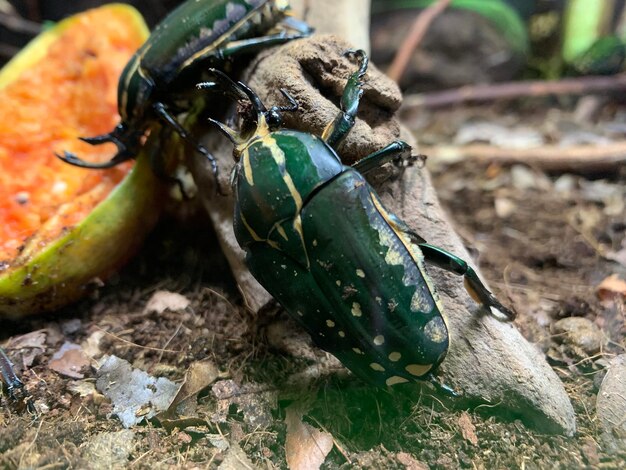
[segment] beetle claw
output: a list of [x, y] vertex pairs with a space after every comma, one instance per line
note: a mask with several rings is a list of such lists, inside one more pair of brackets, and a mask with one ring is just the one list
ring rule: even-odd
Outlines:
[[120, 152], [109, 161], [98, 163], [85, 161], [72, 152], [63, 151], [63, 154], [55, 153], [55, 156], [66, 163], [78, 167], [90, 169], [106, 169], [111, 168], [125, 161], [132, 159], [133, 157], [124, 152]]
[[441, 393], [443, 395], [453, 398], [459, 398], [461, 395], [453, 388], [439, 381], [435, 375], [430, 373], [424, 378], [435, 388], [437, 392]]

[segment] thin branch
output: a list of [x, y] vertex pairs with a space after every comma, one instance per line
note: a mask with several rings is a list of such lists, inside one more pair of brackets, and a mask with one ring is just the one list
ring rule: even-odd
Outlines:
[[401, 45], [388, 70], [387, 75], [394, 80], [398, 82], [403, 75], [413, 53], [420, 43], [434, 20], [438, 16], [449, 6], [452, 0], [439, 0], [434, 4], [425, 9], [418, 15], [409, 32], [405, 40]]
[[565, 147], [555, 146], [545, 146], [532, 148], [518, 149], [502, 148], [480, 144], [455, 147], [451, 146], [436, 146], [430, 147], [420, 146], [419, 151], [433, 158], [448, 158], [471, 159], [482, 162], [507, 164], [522, 163], [550, 171], [600, 172], [614, 169], [626, 163], [626, 141], [620, 141], [600, 146], [586, 145], [581, 145]]
[[22, 18], [19, 16], [0, 12], [0, 25], [5, 27], [10, 30], [15, 32], [22, 33], [33, 36], [39, 34], [42, 30], [42, 24]]
[[614, 93], [626, 90], [626, 74], [619, 74], [611, 76], [589, 76], [552, 81], [524, 81], [468, 86], [443, 91], [410, 95], [404, 97], [403, 110], [413, 110], [423, 108], [435, 108], [456, 105], [469, 102], [508, 100], [527, 97], [538, 97], [550, 95], [565, 95], [569, 94], [580, 95], [598, 93]]

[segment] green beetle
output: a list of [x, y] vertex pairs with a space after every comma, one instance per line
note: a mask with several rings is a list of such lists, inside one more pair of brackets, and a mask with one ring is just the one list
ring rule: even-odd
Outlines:
[[254, 276], [310, 334], [317, 345], [334, 355], [357, 376], [377, 386], [387, 386], [422, 379], [434, 379], [433, 372], [445, 357], [449, 343], [448, 329], [437, 294], [424, 268], [424, 260], [463, 276], [471, 296], [488, 309], [494, 308], [511, 319], [515, 316], [488, 291], [468, 264], [454, 255], [427, 243], [385, 208], [362, 174], [390, 161], [404, 162], [411, 159], [411, 147], [403, 141], [397, 141], [361, 160], [351, 167], [343, 165], [335, 149], [352, 127], [362, 93], [361, 80], [367, 69], [367, 55], [362, 51], [350, 51], [360, 62], [359, 70], [349, 78], [342, 97], [342, 110], [321, 136], [281, 128], [281, 112], [297, 110], [297, 103], [282, 89], [291, 106], [266, 109], [257, 96], [244, 84], [233, 82], [221, 72], [213, 69], [215, 80], [199, 84], [200, 88], [225, 92], [236, 98], [249, 100], [256, 113], [256, 129], [242, 135], [211, 119], [235, 145], [236, 165], [232, 181], [236, 198], [234, 229], [238, 242], [246, 252], [247, 265]]
[[117, 146], [119, 152], [110, 160], [103, 163], [90, 163], [67, 151], [57, 157], [68, 163], [85, 168], [109, 168], [136, 156], [144, 135], [154, 121], [159, 120], [171, 128], [210, 160], [216, 173], [215, 161], [207, 150], [192, 140], [174, 116], [184, 110], [189, 97], [184, 96], [193, 86], [207, 67], [222, 67], [226, 61], [236, 55], [256, 51], [262, 48], [309, 35], [312, 31], [306, 24], [289, 17], [290, 9], [288, 0], [188, 0], [171, 12], [155, 29], [146, 42], [132, 57], [121, 74], [118, 87], [118, 109], [122, 122], [108, 134], [81, 139], [93, 145], [111, 142]]

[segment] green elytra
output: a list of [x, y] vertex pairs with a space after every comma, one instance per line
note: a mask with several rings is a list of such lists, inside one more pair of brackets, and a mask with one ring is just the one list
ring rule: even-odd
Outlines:
[[364, 51], [349, 51], [359, 60], [359, 69], [349, 77], [343, 93], [340, 111], [321, 136], [282, 128], [281, 112], [297, 110], [297, 102], [281, 89], [290, 106], [266, 109], [255, 93], [242, 83], [235, 83], [218, 70], [213, 70], [214, 80], [199, 84], [199, 88], [225, 93], [238, 100], [249, 100], [256, 113], [256, 129], [243, 135], [211, 119], [234, 144], [237, 161], [233, 178], [235, 200], [234, 229], [238, 242], [246, 252], [246, 262], [252, 274], [309, 333], [317, 345], [334, 355], [357, 376], [377, 386], [387, 386], [429, 378], [444, 391], [453, 392], [433, 379], [433, 373], [444, 358], [450, 344], [444, 311], [424, 265], [424, 261], [463, 276], [470, 295], [489, 310], [496, 309], [511, 319], [516, 316], [491, 294], [466, 262], [442, 249], [429, 244], [384, 207], [377, 194], [362, 175], [387, 162], [411, 162], [411, 147], [403, 141], [396, 141], [350, 166], [342, 165], [335, 149], [353, 127], [362, 91], [362, 79], [366, 72], [368, 61]]

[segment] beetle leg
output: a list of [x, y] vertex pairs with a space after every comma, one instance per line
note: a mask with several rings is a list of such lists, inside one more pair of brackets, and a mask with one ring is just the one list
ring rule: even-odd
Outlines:
[[514, 312], [502, 305], [484, 285], [475, 272], [464, 260], [438, 247], [425, 243], [418, 243], [426, 261], [450, 272], [464, 276], [464, 284], [467, 291], [474, 300], [489, 309], [494, 308], [506, 316], [509, 320], [513, 320], [517, 316]]
[[222, 59], [230, 57], [234, 55], [257, 52], [265, 48], [286, 43], [292, 40], [304, 38], [309, 36], [313, 33], [314, 29], [305, 22], [290, 16], [286, 16], [276, 27], [277, 33], [246, 39], [229, 42], [226, 47], [218, 49], [217, 54]]
[[16, 392], [22, 389], [24, 385], [15, 372], [12, 363], [2, 348], [0, 348], [0, 376], [2, 380], [6, 385], [9, 395], [11, 399], [16, 399]]
[[209, 161], [211, 166], [213, 175], [216, 183], [217, 192], [222, 195], [224, 194], [221, 190], [218, 177], [219, 175], [219, 171], [216, 159], [207, 149], [192, 138], [183, 127], [169, 111], [165, 104], [158, 102], [153, 104], [153, 108], [159, 118], [161, 118], [164, 123], [169, 126], [186, 142], [193, 147]]
[[404, 141], [397, 140], [383, 148], [363, 158], [351, 166], [362, 174], [366, 174], [371, 171], [389, 162], [391, 162], [400, 167], [411, 166], [419, 157], [411, 154], [412, 147]]
[[[65, 151], [61, 154], [55, 153], [58, 158], [69, 164], [83, 168], [94, 169], [104, 169], [111, 168], [121, 163], [135, 158], [140, 144], [140, 139], [144, 132], [130, 130], [129, 126], [121, 123], [110, 133], [92, 137], [82, 137], [79, 139], [92, 145], [99, 145], [105, 143], [112, 143], [116, 145], [118, 150], [115, 156], [108, 161], [99, 163], [85, 161], [72, 152]], [[127, 147], [132, 143], [132, 148]]]
[[439, 381], [436, 376], [432, 373], [428, 373], [424, 378], [425, 379], [432, 384], [435, 389], [440, 393], [444, 395], [448, 396], [452, 398], [458, 398], [460, 395], [455, 389]]
[[300, 39], [309, 36], [309, 34], [289, 34], [285, 31], [281, 31], [281, 32], [271, 35], [239, 40], [228, 43], [225, 47], [219, 48], [216, 52], [217, 57], [222, 60], [227, 59], [233, 56], [238, 55], [255, 53], [272, 46], [281, 45], [293, 40]]
[[344, 89], [340, 105], [340, 111], [333, 121], [326, 128], [321, 136], [324, 141], [334, 149], [336, 149], [350, 131], [354, 125], [359, 104], [363, 93], [361, 80], [367, 69], [369, 61], [367, 54], [362, 50], [355, 51], [351, 50], [346, 52], [346, 55], [355, 55], [360, 64], [358, 70], [350, 75]]

